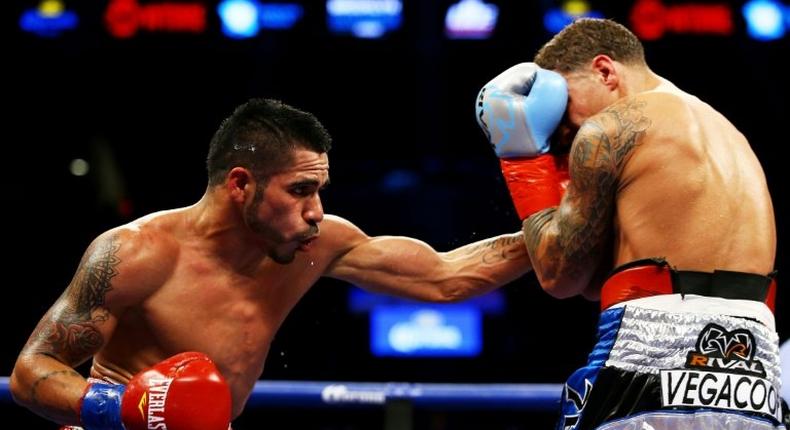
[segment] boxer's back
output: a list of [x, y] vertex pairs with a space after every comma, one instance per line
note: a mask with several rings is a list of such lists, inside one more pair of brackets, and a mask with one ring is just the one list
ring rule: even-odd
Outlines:
[[636, 96], [642, 111], [651, 123], [623, 170], [616, 199], [615, 238], [615, 265], [649, 257], [666, 257], [670, 264], [680, 269], [707, 271], [719, 269], [767, 274], [773, 269], [776, 239], [773, 209], [762, 168], [745, 138], [726, 118], [698, 99], [679, 90], [670, 83], [664, 82], [657, 89]]

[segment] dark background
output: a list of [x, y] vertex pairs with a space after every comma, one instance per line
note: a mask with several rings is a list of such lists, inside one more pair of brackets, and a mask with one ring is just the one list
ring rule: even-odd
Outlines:
[[[405, 1], [403, 27], [381, 40], [363, 40], [328, 34], [324, 20], [324, 2], [309, 2], [298, 26], [290, 32], [265, 32], [250, 40], [229, 40], [221, 35], [213, 7], [209, 9], [209, 27], [205, 35], [141, 34], [129, 41], [110, 38], [100, 22], [106, 2], [66, 3], [81, 14], [82, 27], [57, 39], [42, 39], [20, 31], [17, 24], [5, 19], [12, 36], [4, 56], [4, 175], [7, 240], [5, 310], [0, 320], [5, 329], [0, 356], [0, 375], [9, 375], [18, 352], [38, 320], [66, 286], [87, 243], [103, 230], [156, 210], [190, 205], [200, 198], [205, 188], [204, 160], [208, 142], [219, 122], [249, 97], [274, 97], [315, 114], [334, 136], [334, 147], [330, 154], [332, 185], [322, 194], [325, 211], [347, 218], [371, 235], [396, 234], [418, 237], [441, 250], [520, 228], [494, 156], [474, 119], [474, 99], [481, 85], [510, 65], [529, 60], [550, 35], [541, 24], [544, 9], [560, 5], [552, 1], [500, 1], [500, 25], [490, 40], [447, 40], [442, 31], [447, 1]], [[557, 301], [542, 292], [531, 274], [505, 287], [506, 313], [486, 318], [483, 355], [474, 359], [380, 359], [369, 354], [367, 316], [349, 314], [346, 303], [348, 286], [332, 280], [319, 282], [289, 316], [273, 344], [262, 379], [442, 382], [560, 382], [584, 361], [593, 340], [598, 304], [576, 299]], [[733, 36], [671, 35], [644, 45], [652, 70], [719, 109], [748, 137], [764, 167], [774, 200], [779, 237], [776, 266], [781, 273], [776, 319], [782, 340], [788, 338], [788, 296], [781, 279], [790, 266], [785, 248], [788, 189], [784, 157], [790, 108], [787, 62], [790, 36], [767, 43], [747, 38], [738, 2], [730, 2], [737, 27]], [[289, 419], [293, 428], [378, 428], [383, 415], [379, 411], [339, 412], [249, 411], [235, 425], [240, 429], [261, 427], [256, 422]], [[515, 413], [445, 414], [428, 412], [417, 415], [418, 428], [542, 428], [552, 417]], [[99, 159], [114, 159], [122, 194], [106, 196], [99, 171], [80, 178], [69, 174], [69, 161], [80, 156], [96, 166]], [[595, 8], [625, 24], [632, 1], [592, 3]], [[0, 417], [18, 416], [32, 428], [55, 428], [18, 407], [0, 404]], [[396, 189], [384, 186], [396, 174], [414, 180]], [[15, 2], [14, 19], [37, 2]], [[118, 197], [130, 205], [126, 216], [118, 211]]]

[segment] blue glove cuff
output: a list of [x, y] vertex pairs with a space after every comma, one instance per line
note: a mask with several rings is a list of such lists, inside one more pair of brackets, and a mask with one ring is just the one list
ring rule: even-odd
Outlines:
[[82, 400], [80, 415], [81, 421], [81, 426], [86, 430], [125, 430], [121, 418], [121, 401], [126, 388], [124, 385], [116, 385], [101, 383], [95, 383], [90, 385]]

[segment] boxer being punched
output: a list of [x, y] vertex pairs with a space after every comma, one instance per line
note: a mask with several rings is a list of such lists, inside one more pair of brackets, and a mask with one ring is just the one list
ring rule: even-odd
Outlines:
[[[478, 120], [499, 156], [510, 192], [523, 222], [524, 237], [534, 269], [544, 291], [559, 298], [581, 295], [602, 300], [598, 343], [585, 366], [573, 374], [566, 384], [558, 429], [745, 429], [768, 429], [780, 427], [778, 342], [771, 308], [775, 286], [772, 275], [776, 243], [773, 208], [762, 169], [746, 138], [723, 116], [707, 104], [654, 73], [645, 62], [642, 44], [627, 28], [609, 20], [581, 19], [569, 25], [541, 48], [533, 63], [523, 63], [503, 72], [482, 89], [478, 101]], [[568, 136], [572, 138], [567, 189], [561, 155]], [[608, 278], [599, 280], [597, 274], [608, 272]]]
[[[193, 206], [152, 214], [99, 235], [89, 246], [70, 285], [42, 319], [19, 356], [10, 381], [13, 398], [35, 412], [58, 423], [96, 429], [136, 429], [141, 393], [148, 393], [149, 406], [165, 381], [178, 402], [156, 397], [165, 407], [146, 419], [165, 419], [169, 430], [190, 428], [208, 430], [227, 428], [229, 418], [238, 416], [262, 370], [272, 339], [289, 311], [317, 279], [326, 275], [377, 291], [427, 301], [448, 302], [487, 292], [524, 274], [531, 266], [520, 233], [495, 237], [440, 254], [419, 240], [402, 237], [370, 237], [346, 219], [324, 214], [319, 193], [329, 182], [329, 136], [314, 116], [276, 101], [254, 99], [239, 107], [219, 128], [211, 142], [207, 162], [209, 181], [204, 197]], [[205, 425], [212, 408], [203, 404], [227, 395], [228, 386], [233, 409], [213, 427]], [[91, 377], [129, 386], [125, 392], [109, 384], [89, 383], [72, 368], [92, 358]]]

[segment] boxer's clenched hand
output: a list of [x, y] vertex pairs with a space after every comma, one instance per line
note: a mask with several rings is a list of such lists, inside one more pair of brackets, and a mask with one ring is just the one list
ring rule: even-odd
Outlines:
[[156, 429], [179, 430], [227, 430], [230, 422], [231, 400], [228, 385], [213, 363], [206, 355], [196, 352], [185, 352], [167, 359], [133, 377], [127, 386], [96, 383], [89, 385], [82, 399], [80, 409], [81, 425], [86, 430], [133, 430]]
[[520, 218], [524, 219], [545, 208], [558, 205], [561, 196], [559, 183], [563, 180], [557, 174], [557, 160], [549, 153], [551, 136], [564, 114], [568, 96], [566, 81], [558, 73], [542, 69], [533, 63], [521, 63], [506, 70], [483, 87], [478, 95], [477, 108], [477, 120], [500, 159], [503, 174]]

